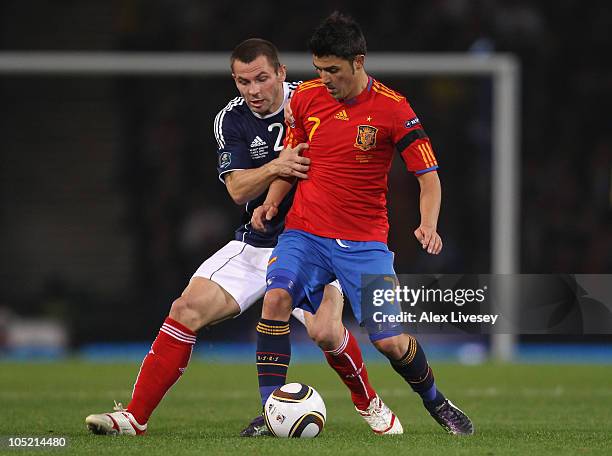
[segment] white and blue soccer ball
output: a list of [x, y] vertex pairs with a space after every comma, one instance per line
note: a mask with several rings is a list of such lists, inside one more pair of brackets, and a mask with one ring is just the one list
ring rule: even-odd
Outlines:
[[326, 419], [326, 409], [323, 399], [315, 389], [310, 386], [299, 383], [290, 383], [277, 388], [268, 398], [264, 407], [264, 417], [268, 427], [274, 435], [278, 437], [311, 438], [318, 436], [323, 430]]

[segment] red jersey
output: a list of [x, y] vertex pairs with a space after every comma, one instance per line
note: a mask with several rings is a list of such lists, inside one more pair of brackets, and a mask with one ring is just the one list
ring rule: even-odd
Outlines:
[[400, 153], [409, 171], [419, 175], [439, 168], [431, 144], [414, 112], [404, 97], [370, 77], [366, 88], [355, 98], [340, 102], [331, 96], [320, 79], [308, 81], [298, 86], [290, 102], [296, 124], [289, 126], [284, 145], [294, 146], [302, 141], [309, 144], [303, 155], [311, 159], [308, 179], [299, 181], [293, 204], [286, 218], [286, 228], [302, 230], [323, 237], [357, 241], [378, 241], [386, 243], [389, 230], [386, 199], [388, 174], [395, 149]]

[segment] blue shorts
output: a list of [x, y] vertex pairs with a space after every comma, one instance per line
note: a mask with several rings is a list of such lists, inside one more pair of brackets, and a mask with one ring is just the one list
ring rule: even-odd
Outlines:
[[[281, 235], [270, 257], [267, 273], [267, 290], [280, 288], [289, 292], [295, 306], [314, 313], [320, 305], [325, 285], [334, 280], [338, 279], [349, 302], [354, 315], [361, 325], [366, 327], [372, 340], [377, 340], [402, 333], [397, 324], [381, 323], [381, 314], [396, 314], [402, 311], [398, 305], [372, 306], [371, 291], [376, 288], [391, 289], [397, 285], [397, 280], [393, 265], [394, 256], [385, 243], [373, 241], [366, 242], [341, 240], [322, 237], [298, 230], [288, 230]], [[374, 311], [379, 314], [375, 322], [373, 316]]]

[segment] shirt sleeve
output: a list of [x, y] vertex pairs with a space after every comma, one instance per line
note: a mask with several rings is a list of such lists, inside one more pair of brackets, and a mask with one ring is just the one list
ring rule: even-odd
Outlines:
[[407, 101], [403, 99], [399, 104], [394, 116], [393, 131], [392, 135], [393, 141], [397, 150], [400, 154], [408, 170], [416, 175], [420, 175], [438, 169], [438, 164], [429, 138], [425, 132], [418, 118]]
[[218, 146], [217, 153], [217, 167], [219, 178], [225, 184], [224, 175], [232, 171], [244, 169], [249, 169], [253, 167], [251, 158], [247, 146], [240, 133], [240, 129], [236, 119], [232, 112], [221, 110], [215, 119], [214, 126], [214, 131]]
[[308, 137], [304, 125], [302, 102], [303, 97], [299, 94], [298, 90], [296, 90], [290, 100], [290, 106], [295, 120], [293, 124], [286, 122], [287, 126], [286, 133], [284, 140], [284, 147], [290, 146], [291, 147], [295, 147], [298, 143], [307, 142]]

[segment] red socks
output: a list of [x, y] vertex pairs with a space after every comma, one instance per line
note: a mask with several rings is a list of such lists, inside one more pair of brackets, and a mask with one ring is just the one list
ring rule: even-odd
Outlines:
[[352, 334], [345, 327], [345, 334], [343, 342], [336, 350], [324, 352], [329, 365], [337, 372], [341, 379], [351, 392], [352, 401], [359, 410], [366, 410], [370, 403], [371, 399], [375, 397], [376, 393], [369, 383], [367, 371], [363, 361], [361, 351], [357, 341]]
[[153, 343], [149, 352], [144, 359], [134, 386], [132, 397], [127, 409], [141, 425], [147, 423], [150, 416], [168, 390], [181, 376], [188, 364], [196, 338], [196, 334], [181, 324], [168, 317], [163, 324], [157, 337]]
[[[127, 409], [141, 425], [146, 424], [153, 411], [173, 384], [178, 380], [187, 367], [196, 338], [196, 334], [181, 324], [168, 317], [163, 324], [157, 337], [153, 343], [151, 349], [144, 359], [133, 389], [132, 398]], [[369, 382], [366, 368], [364, 364], [359, 346], [353, 335], [345, 327], [345, 334], [343, 342], [336, 350], [324, 352], [329, 365], [334, 369], [351, 392], [352, 401], [359, 410], [366, 410], [371, 400], [376, 394]]]

